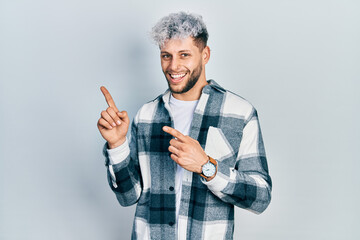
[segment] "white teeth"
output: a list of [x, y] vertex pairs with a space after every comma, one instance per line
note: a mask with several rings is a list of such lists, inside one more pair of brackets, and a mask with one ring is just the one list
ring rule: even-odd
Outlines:
[[181, 78], [185, 76], [187, 74], [185, 73], [183, 74], [177, 74], [175, 75], [171, 74], [169, 75], [173, 78]]

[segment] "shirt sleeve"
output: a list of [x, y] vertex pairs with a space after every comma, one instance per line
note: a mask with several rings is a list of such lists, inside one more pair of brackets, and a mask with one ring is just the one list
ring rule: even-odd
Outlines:
[[142, 191], [141, 176], [138, 158], [137, 155], [137, 141], [136, 139], [137, 127], [134, 120], [131, 126], [131, 138], [130, 142], [127, 140], [121, 145], [116, 148], [112, 149], [108, 149], [108, 143], [105, 144], [103, 152], [106, 159], [105, 164], [107, 167], [108, 182], [112, 190], [115, 194], [119, 202], [123, 206], [129, 206], [135, 204], [138, 200], [140, 196]]
[[113, 165], [118, 164], [125, 160], [130, 153], [130, 150], [128, 141], [126, 138], [126, 141], [121, 145], [113, 149], [109, 149], [108, 146], [108, 144], [105, 144], [104, 149], [107, 153], [108, 159], [109, 165], [108, 163], [108, 168], [113, 186], [116, 188], [117, 186], [116, 181], [116, 177], [113, 169]]
[[228, 166], [226, 161], [218, 161], [218, 171], [215, 177], [209, 181], [202, 179], [203, 183], [208, 186], [209, 190], [223, 201], [251, 211], [258, 214], [264, 211], [270, 203], [271, 197], [272, 182], [268, 172], [268, 168], [262, 136], [256, 110], [254, 108], [248, 119], [245, 121], [238, 153], [236, 157], [236, 162], [235, 166]]

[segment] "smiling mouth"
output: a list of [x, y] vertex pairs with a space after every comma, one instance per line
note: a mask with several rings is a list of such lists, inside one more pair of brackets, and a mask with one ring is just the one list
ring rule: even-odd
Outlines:
[[172, 82], [176, 83], [182, 81], [183, 79], [186, 75], [186, 73], [178, 74], [170, 74], [169, 72], [169, 75], [171, 79]]

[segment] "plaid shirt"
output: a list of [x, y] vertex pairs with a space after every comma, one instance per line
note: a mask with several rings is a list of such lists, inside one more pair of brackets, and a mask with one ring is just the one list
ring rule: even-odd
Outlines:
[[268, 170], [267, 162], [261, 133], [256, 110], [250, 103], [233, 93], [222, 88], [215, 81], [210, 80], [208, 85], [204, 87], [194, 114], [189, 136], [198, 140], [206, 153], [218, 161], [218, 171], [215, 177], [207, 183], [199, 174], [184, 170], [182, 185], [182, 193], [177, 230], [175, 213], [176, 207], [175, 184], [176, 164], [171, 158], [168, 150], [169, 142], [172, 137], [161, 129], [164, 125], [174, 127], [169, 105], [170, 90], [166, 92], [143, 106], [138, 112], [132, 123], [130, 144], [126, 142], [118, 148], [109, 150], [105, 144], [104, 151], [108, 168], [108, 178], [110, 186], [122, 206], [128, 206], [137, 203], [132, 235], [132, 239], [233, 239], [234, 223], [234, 205], [259, 214], [264, 211], [270, 202], [272, 185]]

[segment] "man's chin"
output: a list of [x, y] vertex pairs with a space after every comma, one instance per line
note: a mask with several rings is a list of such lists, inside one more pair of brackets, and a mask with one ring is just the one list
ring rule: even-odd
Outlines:
[[184, 87], [180, 86], [175, 86], [175, 87], [171, 85], [169, 85], [169, 88], [172, 93], [179, 94], [184, 93]]
[[168, 78], [167, 80], [169, 88], [172, 93], [179, 94], [185, 93], [192, 89], [196, 84], [198, 82], [199, 78], [200, 75], [193, 76], [188, 75], [190, 76], [186, 76], [186, 79], [184, 79], [180, 82], [176, 84], [172, 83]]

